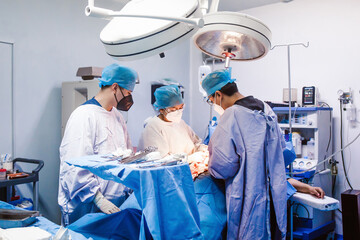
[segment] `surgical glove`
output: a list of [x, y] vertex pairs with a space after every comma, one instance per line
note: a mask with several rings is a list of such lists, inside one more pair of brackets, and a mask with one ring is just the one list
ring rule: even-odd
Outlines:
[[98, 191], [95, 196], [94, 200], [93, 200], [95, 204], [103, 213], [110, 214], [115, 213], [120, 211], [120, 209], [111, 202], [105, 198], [101, 192], [99, 191]]

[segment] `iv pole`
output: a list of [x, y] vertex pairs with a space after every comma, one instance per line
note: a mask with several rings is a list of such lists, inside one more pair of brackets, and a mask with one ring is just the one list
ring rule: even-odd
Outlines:
[[292, 134], [292, 129], [291, 112], [291, 77], [290, 60], [290, 47], [293, 46], [297, 46], [301, 45], [306, 48], [308, 48], [309, 44], [309, 42], [308, 41], [306, 45], [302, 43], [285, 44], [281, 45], [276, 45], [271, 48], [271, 50], [272, 50], [277, 47], [287, 47], [288, 63], [288, 82], [289, 100], [289, 133]]
[[[300, 43], [285, 44], [279, 45], [275, 45], [270, 49], [272, 50], [277, 47], [287, 47], [288, 63], [288, 84], [289, 104], [289, 140], [292, 141], [292, 129], [291, 102], [291, 77], [290, 58], [290, 48], [293, 46], [298, 46], [300, 45], [306, 48], [310, 47], [309, 46], [309, 42], [306, 43], [308, 44]], [[290, 240], [293, 240], [293, 205], [291, 205], [290, 210]], [[293, 164], [291, 163], [289, 167], [290, 175], [291, 178], [292, 176], [293, 168]]]

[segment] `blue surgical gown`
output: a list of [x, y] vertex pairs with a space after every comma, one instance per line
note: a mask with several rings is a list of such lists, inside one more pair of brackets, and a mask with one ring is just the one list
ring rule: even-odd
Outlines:
[[270, 191], [273, 200], [273, 204], [276, 216], [277, 226], [282, 234], [281, 238], [285, 240], [286, 228], [286, 204], [287, 200], [286, 191], [287, 187], [283, 154], [283, 150], [285, 147], [282, 135], [279, 127], [277, 123], [276, 116], [267, 104], [265, 104], [265, 114], [261, 111], [253, 110], [238, 105], [234, 105], [227, 109], [221, 117], [217, 127], [210, 141], [209, 146], [210, 157], [209, 164], [209, 171], [216, 178], [225, 179], [226, 193], [227, 219], [228, 226], [227, 239], [270, 239]]

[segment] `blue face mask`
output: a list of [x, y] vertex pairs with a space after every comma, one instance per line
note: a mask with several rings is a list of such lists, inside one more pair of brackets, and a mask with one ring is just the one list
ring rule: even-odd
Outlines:
[[117, 104], [117, 106], [116, 108], [121, 111], [128, 111], [130, 109], [134, 102], [133, 101], [132, 96], [130, 93], [128, 96], [124, 96], [124, 95], [121, 89], [120, 88], [121, 93], [123, 96], [123, 97], [119, 102], [117, 99], [116, 94], [114, 94]]

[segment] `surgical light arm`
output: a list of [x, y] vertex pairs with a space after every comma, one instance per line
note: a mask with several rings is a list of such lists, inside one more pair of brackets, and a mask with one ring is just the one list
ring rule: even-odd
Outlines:
[[220, 0], [212, 0], [211, 3], [210, 10], [209, 8], [209, 13], [216, 12], [218, 11], [219, 1]]
[[201, 29], [204, 25], [204, 20], [201, 18], [192, 18], [192, 19], [181, 17], [160, 16], [150, 15], [128, 14], [122, 14], [121, 12], [103, 8], [95, 7], [94, 4], [94, 0], [89, 0], [88, 2], [88, 6], [86, 6], [85, 11], [85, 15], [88, 16], [101, 18], [109, 20], [115, 17], [126, 17], [143, 18], [147, 18], [172, 21], [179, 22], [181, 22], [197, 26]]

